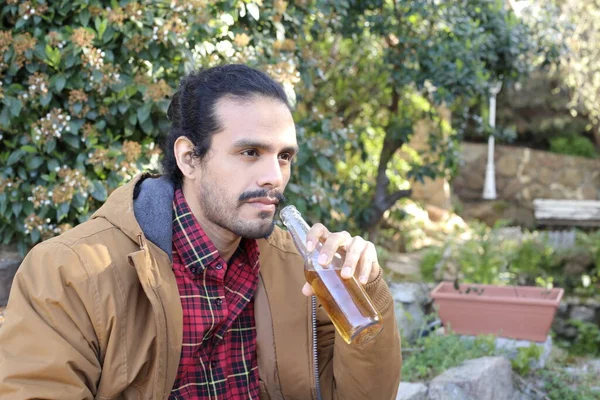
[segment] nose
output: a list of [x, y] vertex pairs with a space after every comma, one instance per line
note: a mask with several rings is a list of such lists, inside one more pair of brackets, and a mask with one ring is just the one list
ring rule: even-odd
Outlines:
[[261, 164], [257, 183], [259, 187], [264, 187], [275, 188], [283, 186], [284, 176], [282, 169], [283, 167], [281, 166], [277, 157], [263, 157]]

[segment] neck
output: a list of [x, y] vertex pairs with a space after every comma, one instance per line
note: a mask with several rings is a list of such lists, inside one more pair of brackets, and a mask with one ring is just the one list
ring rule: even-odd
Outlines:
[[[213, 223], [207, 219], [202, 209], [193, 192], [193, 188], [189, 185], [183, 184], [183, 193], [193, 214], [205, 233], [214, 245], [223, 259], [228, 262], [237, 249], [241, 241], [241, 237], [226, 229]], [[194, 201], [188, 201], [188, 199], [194, 199]]]

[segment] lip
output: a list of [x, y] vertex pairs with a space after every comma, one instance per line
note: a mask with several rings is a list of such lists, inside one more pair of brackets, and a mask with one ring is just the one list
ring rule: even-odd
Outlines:
[[267, 198], [258, 198], [248, 201], [247, 203], [252, 206], [261, 210], [262, 211], [274, 211], [278, 203], [279, 202], [275, 199]]

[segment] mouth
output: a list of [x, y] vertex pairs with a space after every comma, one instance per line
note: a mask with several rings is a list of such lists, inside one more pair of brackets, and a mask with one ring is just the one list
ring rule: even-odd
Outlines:
[[270, 198], [264, 197], [266, 198], [258, 198], [252, 199], [246, 202], [251, 206], [254, 207], [261, 211], [272, 211], [274, 212], [279, 202], [277, 199]]

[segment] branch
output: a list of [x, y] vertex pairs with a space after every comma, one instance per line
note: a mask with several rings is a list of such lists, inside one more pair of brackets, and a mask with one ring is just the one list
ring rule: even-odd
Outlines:
[[412, 189], [409, 189], [405, 190], [399, 190], [387, 196], [384, 201], [386, 205], [386, 210], [390, 208], [399, 200], [403, 198], [409, 197], [412, 193]]

